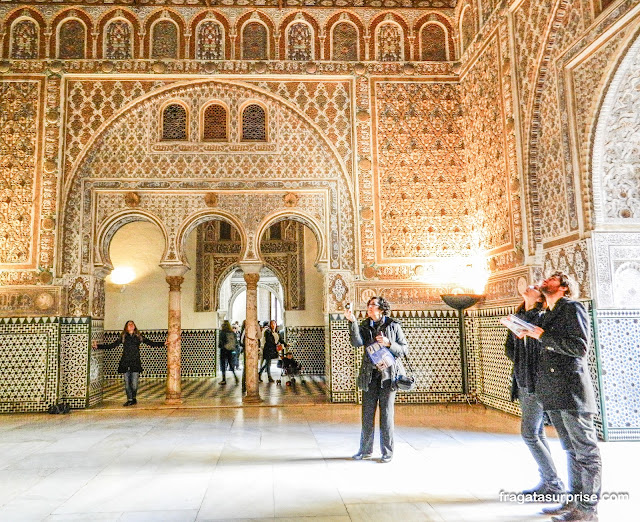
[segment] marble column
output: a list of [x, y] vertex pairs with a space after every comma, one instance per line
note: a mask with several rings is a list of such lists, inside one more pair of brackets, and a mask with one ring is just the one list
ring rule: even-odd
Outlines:
[[175, 267], [165, 268], [166, 276], [166, 280], [169, 286], [168, 314], [167, 379], [165, 404], [182, 404], [181, 391], [181, 286], [184, 281], [184, 274], [188, 268], [183, 266], [179, 267]]
[[241, 264], [244, 274], [244, 278], [247, 286], [246, 295], [245, 365], [245, 378], [246, 392], [243, 398], [243, 403], [248, 404], [254, 404], [262, 402], [259, 394], [258, 383], [258, 379], [259, 331], [257, 323], [257, 285], [260, 276], [259, 271], [262, 265], [260, 264]]

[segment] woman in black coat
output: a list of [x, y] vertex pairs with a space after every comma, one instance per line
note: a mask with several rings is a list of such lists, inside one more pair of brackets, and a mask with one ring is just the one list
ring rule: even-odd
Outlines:
[[157, 342], [147, 339], [137, 328], [133, 320], [126, 321], [126, 323], [120, 337], [111, 343], [99, 344], [94, 340], [92, 344], [94, 349], [112, 349], [122, 344], [123, 349], [118, 368], [118, 373], [123, 374], [127, 399], [123, 406], [135, 405], [137, 402], [136, 398], [139, 379], [139, 376], [142, 371], [142, 367], [140, 355], [140, 344], [143, 343], [151, 347], [162, 347], [167, 345], [167, 341], [163, 342]]
[[[527, 495], [543, 495], [552, 494], [561, 495], [564, 491], [564, 486], [557, 473], [546, 437], [544, 426], [543, 406], [537, 396], [535, 387], [540, 357], [540, 344], [537, 340], [527, 336], [520, 338], [513, 333], [509, 332], [506, 339], [505, 352], [507, 356], [514, 364], [513, 369], [511, 398], [519, 400], [522, 414], [521, 421], [521, 436], [528, 447], [538, 466], [540, 477], [540, 483], [531, 489], [522, 492]], [[515, 315], [525, 321], [535, 325], [540, 323], [543, 311], [543, 304], [544, 298], [538, 287], [533, 285], [527, 287], [521, 294], [525, 301], [515, 310]]]
[[280, 336], [277, 331], [277, 324], [275, 320], [273, 320], [269, 323], [269, 327], [264, 332], [262, 340], [263, 350], [262, 361], [262, 365], [259, 371], [259, 382], [263, 381], [261, 377], [263, 371], [266, 371], [269, 383], [274, 381], [270, 373], [271, 364], [272, 360], [278, 358], [278, 344], [281, 344]]

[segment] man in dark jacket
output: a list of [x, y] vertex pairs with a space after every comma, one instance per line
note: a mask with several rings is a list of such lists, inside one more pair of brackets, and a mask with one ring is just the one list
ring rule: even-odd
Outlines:
[[[394, 402], [397, 389], [395, 381], [397, 376], [405, 374], [401, 358], [407, 354], [408, 347], [400, 324], [389, 317], [390, 306], [383, 297], [372, 297], [367, 304], [367, 318], [358, 325], [351, 309], [345, 310], [345, 318], [351, 322], [350, 329], [351, 344], [355, 347], [364, 346], [365, 348], [357, 384], [363, 392], [362, 405], [362, 424], [360, 446], [359, 452], [352, 457], [356, 460], [370, 458], [373, 450], [375, 413], [379, 403], [380, 413], [380, 441], [382, 457], [381, 462], [386, 463], [391, 461], [393, 454]], [[395, 359], [389, 366], [380, 369], [372, 361], [366, 348], [376, 345], [387, 349]]]
[[570, 299], [572, 283], [567, 275], [556, 271], [541, 284], [540, 289], [546, 298], [549, 309], [544, 315], [540, 324], [530, 336], [540, 340], [541, 348], [536, 387], [536, 393], [545, 410], [549, 415], [568, 457], [568, 470], [571, 498], [563, 506], [542, 511], [557, 515], [552, 521], [597, 521], [596, 508], [601, 490], [602, 465], [593, 418], [597, 410], [594, 392], [587, 362], [587, 352], [589, 344], [589, 325], [587, 313], [583, 305]]

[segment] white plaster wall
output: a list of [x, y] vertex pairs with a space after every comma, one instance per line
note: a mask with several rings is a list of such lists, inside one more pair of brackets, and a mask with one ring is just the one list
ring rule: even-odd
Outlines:
[[[136, 279], [121, 292], [119, 287], [111, 283], [110, 276], [106, 279], [105, 330], [120, 330], [128, 319], [133, 319], [141, 330], [167, 329], [168, 301], [168, 285], [165, 280], [165, 273], [159, 266], [164, 248], [164, 240], [160, 231], [154, 224], [147, 222], [134, 222], [123, 227], [115, 234], [110, 247], [110, 256], [114, 266], [131, 266], [136, 274]], [[216, 314], [211, 312], [194, 312], [195, 292], [195, 270], [189, 270], [185, 275], [185, 280], [182, 286], [182, 329], [201, 329], [212, 328], [217, 325]], [[195, 268], [196, 234], [192, 233], [187, 239], [186, 251], [187, 259], [191, 266]]]
[[305, 287], [306, 291], [305, 304], [305, 310], [301, 311], [286, 311], [286, 326], [290, 327], [297, 326], [324, 326], [323, 301], [323, 292], [324, 278], [314, 265], [315, 260], [318, 252], [318, 246], [315, 236], [309, 228], [304, 228], [305, 237]]

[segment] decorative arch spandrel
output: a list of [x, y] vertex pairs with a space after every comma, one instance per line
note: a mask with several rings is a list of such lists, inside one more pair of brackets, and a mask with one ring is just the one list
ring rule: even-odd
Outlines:
[[[260, 222], [264, 213], [286, 208], [283, 198], [289, 191], [288, 183], [295, 183], [303, 201], [313, 202], [315, 213], [321, 208], [331, 232], [331, 261], [335, 267], [353, 267], [355, 262], [353, 207], [353, 188], [339, 153], [327, 140], [318, 127], [290, 103], [264, 90], [239, 82], [205, 80], [170, 86], [133, 102], [103, 125], [78, 156], [76, 166], [68, 177], [64, 205], [64, 232], [60, 251], [63, 271], [86, 270], [90, 262], [85, 246], [92, 224], [90, 193], [99, 189], [118, 191], [131, 190], [140, 192], [143, 201], [149, 200], [162, 207], [163, 216], [171, 214], [172, 224], [162, 219], [170, 234], [167, 259], [180, 259], [180, 249], [173, 233], [188, 213], [206, 209], [202, 191], [222, 189], [221, 208], [238, 217], [247, 231], [247, 244], [251, 245], [256, 225]], [[183, 99], [194, 109], [213, 99], [227, 100], [232, 113], [247, 99], [260, 99], [271, 111], [276, 129], [273, 149], [260, 149], [265, 145], [240, 143], [218, 150], [207, 149], [213, 144], [187, 143], [192, 148], [177, 154], [154, 148], [153, 154], [149, 153], [148, 144], [154, 147], [149, 122], [155, 120], [157, 111], [169, 99]], [[155, 195], [147, 199], [145, 191], [163, 191], [181, 194], [165, 200]], [[244, 259], [258, 259], [255, 249], [248, 248]], [[208, 180], [202, 180], [200, 172], [209, 172]], [[310, 164], [299, 170], [300, 161]], [[273, 157], [271, 161], [265, 162], [265, 156]]]

